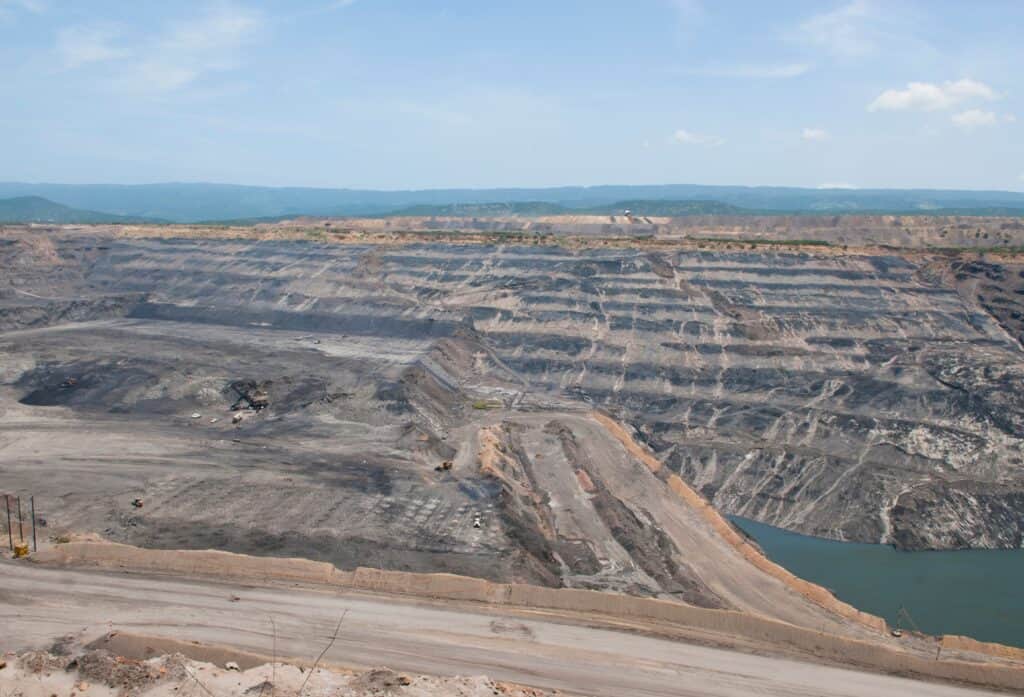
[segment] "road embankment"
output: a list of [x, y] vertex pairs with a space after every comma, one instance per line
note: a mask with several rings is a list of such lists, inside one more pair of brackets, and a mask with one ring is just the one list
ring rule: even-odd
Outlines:
[[[104, 542], [72, 542], [41, 551], [34, 557], [37, 563], [66, 566], [207, 577], [235, 580], [247, 583], [290, 582], [440, 600], [480, 602], [499, 607], [584, 614], [593, 621], [616, 618], [689, 627], [755, 641], [803, 653], [807, 656], [887, 673], [926, 677], [1010, 690], [1024, 690], [1024, 652], [1001, 646], [997, 652], [980, 642], [951, 640], [948, 646], [999, 657], [999, 663], [935, 658], [903, 651], [878, 643], [841, 637], [742, 612], [700, 608], [676, 602], [588, 590], [544, 588], [520, 584], [499, 584], [480, 579], [444, 574], [423, 574], [359, 568], [354, 571], [340, 571], [329, 564], [301, 559], [255, 557], [219, 551], [151, 550]], [[1018, 666], [1005, 661], [1020, 661]]]
[[[715, 531], [724, 540], [756, 568], [780, 581], [792, 590], [820, 606], [848, 620], [856, 622], [882, 634], [887, 632], [887, 624], [883, 618], [862, 611], [838, 599], [829, 590], [798, 577], [769, 559], [760, 549], [737, 531], [707, 500], [688, 485], [677, 474], [661, 475], [668, 487], [701, 516]], [[648, 449], [636, 442], [621, 424], [608, 416], [599, 412], [594, 412], [593, 417], [634, 456], [655, 473], [661, 472], [663, 465]]]

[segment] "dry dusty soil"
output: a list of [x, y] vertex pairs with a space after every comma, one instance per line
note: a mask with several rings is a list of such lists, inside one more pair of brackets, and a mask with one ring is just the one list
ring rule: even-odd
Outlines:
[[[760, 696], [875, 697], [967, 697], [993, 694], [981, 690], [868, 673], [783, 658], [744, 653], [563, 622], [559, 618], [510, 616], [485, 608], [447, 607], [377, 596], [286, 588], [267, 588], [132, 575], [43, 569], [0, 561], [6, 581], [1, 612], [0, 651], [42, 651], [66, 656], [52, 663], [35, 654], [28, 665], [8, 656], [9, 667], [0, 671], [0, 694], [21, 697], [47, 697], [73, 690], [82, 697], [106, 697], [130, 682], [124, 694], [177, 695], [215, 697], [243, 694], [253, 697], [268, 678], [276, 685], [274, 694], [291, 697], [302, 678], [294, 666], [271, 668], [262, 664], [271, 654], [310, 666], [323, 651], [322, 665], [353, 667], [355, 674], [315, 673], [305, 695], [389, 695], [415, 697], [504, 694], [514, 697], [547, 697], [556, 693], [600, 697], [738, 697]], [[177, 652], [218, 666], [186, 664], [205, 689], [181, 674], [181, 659], [161, 663], [160, 654]], [[394, 673], [363, 672], [384, 664], [410, 678], [409, 686], [399, 684]], [[67, 659], [84, 651], [96, 654], [67, 673]], [[246, 673], [224, 672], [227, 660], [237, 662]], [[539, 690], [496, 684], [494, 680], [530, 685]], [[104, 652], [130, 659], [112, 664]], [[89, 690], [76, 689], [84, 679]], [[147, 667], [137, 661], [153, 657]], [[485, 674], [488, 678], [456, 679]]]
[[[75, 694], [79, 697], [110, 697], [127, 694], [143, 697], [189, 697], [231, 695], [290, 697], [300, 695], [311, 697], [381, 697], [387, 695], [415, 697], [549, 697], [556, 693], [494, 681], [484, 676], [443, 678], [399, 673], [384, 667], [355, 671], [316, 667], [311, 673], [302, 667], [286, 664], [264, 663], [246, 670], [231, 660], [230, 668], [203, 661], [190, 660], [183, 654], [154, 655], [150, 640], [141, 637], [132, 642], [144, 650], [141, 656], [123, 656], [106, 649], [88, 649], [77, 655], [57, 654], [41, 651], [26, 652], [11, 659], [11, 668], [0, 670], [0, 693], [14, 697], [49, 697], [55, 694]], [[60, 645], [58, 649], [68, 650], [68, 646]]]

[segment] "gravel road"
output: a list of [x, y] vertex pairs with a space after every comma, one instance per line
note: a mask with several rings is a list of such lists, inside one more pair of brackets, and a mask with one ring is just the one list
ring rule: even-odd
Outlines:
[[427, 604], [366, 595], [287, 588], [255, 588], [210, 582], [91, 572], [45, 569], [5, 561], [0, 564], [0, 651], [48, 647], [55, 638], [71, 634], [86, 641], [113, 630], [230, 646], [265, 654], [274, 651], [271, 617], [276, 628], [276, 655], [312, 661], [327, 642], [342, 613], [347, 610], [340, 636], [323, 660], [342, 666], [363, 667], [385, 665], [397, 670], [440, 675], [479, 675], [577, 694], [614, 697], [795, 695], [838, 696], [960, 696], [990, 694], [982, 691], [694, 645], [595, 628]]

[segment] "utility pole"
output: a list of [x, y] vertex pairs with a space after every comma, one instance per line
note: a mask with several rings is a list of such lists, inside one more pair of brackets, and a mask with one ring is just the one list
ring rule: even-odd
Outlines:
[[11, 521], [10, 500], [10, 496], [8, 494], [4, 494], [4, 496], [7, 514], [7, 525], [9, 536], [9, 545], [11, 552], [14, 549], [13, 540], [12, 526]]
[[37, 545], [36, 528], [36, 520], [34, 506], [34, 494], [30, 498], [31, 517], [32, 527], [33, 553], [38, 551]]

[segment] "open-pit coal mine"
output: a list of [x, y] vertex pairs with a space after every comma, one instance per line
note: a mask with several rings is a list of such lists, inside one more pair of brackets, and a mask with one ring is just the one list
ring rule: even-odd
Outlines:
[[705, 607], [750, 609], [800, 622], [815, 610], [779, 600], [773, 579], [749, 583], [750, 568], [665, 483], [674, 474], [721, 511], [803, 533], [840, 540], [891, 543], [902, 549], [1020, 548], [1024, 531], [1024, 358], [1021, 345], [1024, 264], [1011, 255], [746, 244], [601, 244], [408, 237], [386, 243], [147, 235], [127, 228], [7, 228], [0, 236], [0, 475], [4, 489], [32, 492], [49, 535], [92, 533], [113, 541], [158, 548], [205, 548], [326, 560], [339, 566], [449, 572], [491, 579], [675, 597]]

